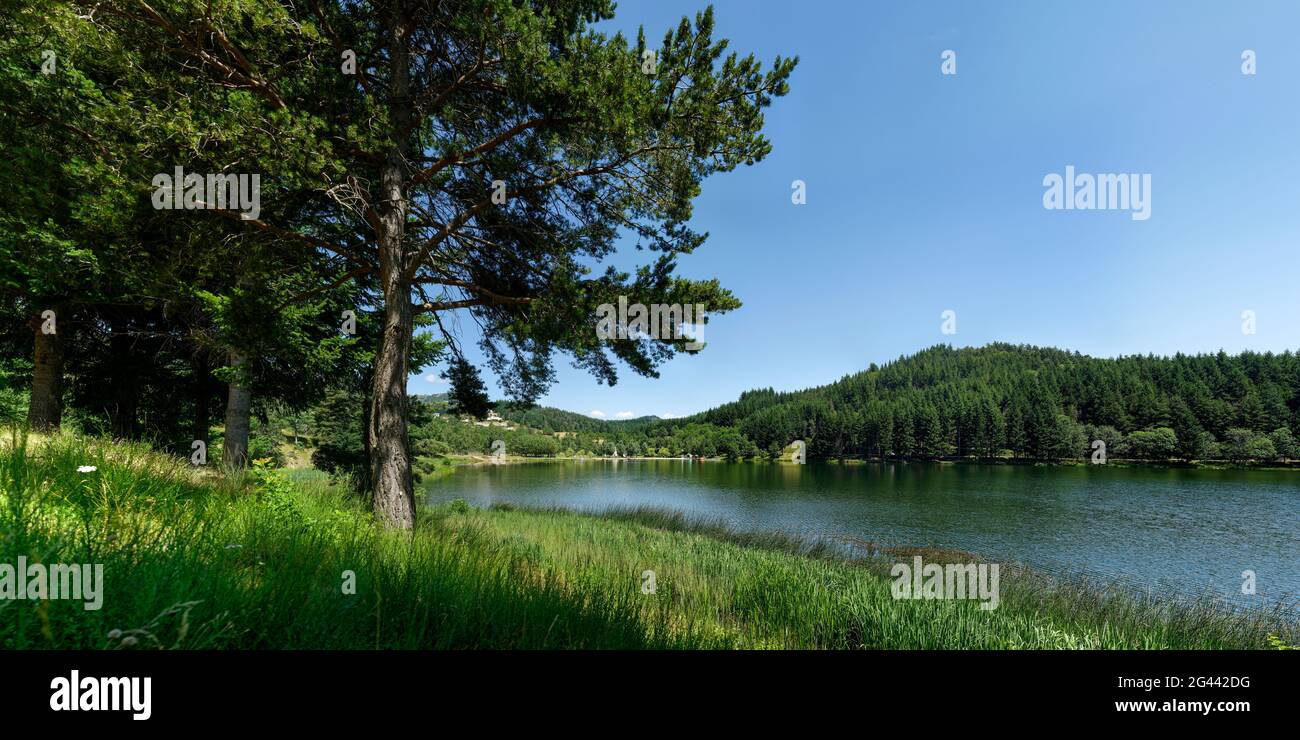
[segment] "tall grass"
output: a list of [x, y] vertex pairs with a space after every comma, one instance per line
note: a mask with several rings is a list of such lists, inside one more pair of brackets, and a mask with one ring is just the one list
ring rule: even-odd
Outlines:
[[[1122, 583], [1082, 576], [1051, 576], [1014, 564], [1002, 564], [1000, 613], [1033, 614], [1041, 623], [1034, 625], [1038, 639], [1029, 644], [1014, 630], [999, 647], [1187, 648], [1196, 649], [1226, 648], [1249, 649], [1276, 647], [1277, 641], [1294, 644], [1300, 629], [1300, 605], [1289, 599], [1252, 609], [1231, 606], [1210, 592], [1192, 596], [1137, 591]], [[846, 569], [888, 580], [890, 565], [921, 555], [927, 563], [967, 563], [983, 561], [978, 555], [948, 548], [888, 546], [849, 538], [825, 539], [774, 532], [736, 530], [720, 519], [692, 518], [678, 512], [650, 507], [613, 507], [598, 514], [603, 519], [632, 523], [668, 532], [702, 535], [712, 540], [822, 561], [832, 570]], [[926, 647], [934, 647], [933, 639], [948, 640], [933, 633], [926, 638]], [[495, 506], [498, 511], [517, 510], [507, 503]], [[566, 514], [563, 509], [546, 509], [548, 515]], [[894, 602], [894, 608], [906, 609], [907, 602]], [[884, 647], [894, 647], [887, 635]]]
[[678, 513], [643, 508], [614, 510], [597, 517], [558, 510], [529, 511], [506, 506], [487, 511], [444, 512], [444, 528], [456, 523], [488, 529], [498, 540], [535, 553], [547, 566], [575, 574], [577, 579], [635, 591], [639, 573], [655, 570], [659, 593], [642, 601], [644, 611], [660, 609], [667, 600], [676, 619], [687, 625], [711, 624], [745, 647], [933, 649], [1060, 649], [1083, 648], [1162, 649], [1267, 649], [1269, 633], [1295, 644], [1296, 614], [1280, 606], [1270, 610], [1236, 611], [1210, 599], [1164, 601], [1120, 587], [1082, 580], [1056, 580], [1018, 568], [1003, 572], [1000, 607], [993, 611], [980, 610], [977, 601], [895, 600], [887, 571], [893, 556], [925, 555], [927, 562], [964, 562], [965, 554], [940, 550], [870, 551], [865, 557], [835, 544], [775, 534], [737, 532], [716, 521], [694, 521]]
[[[0, 451], [0, 562], [15, 563], [18, 555], [48, 563], [103, 563], [106, 584], [102, 609], [88, 612], [79, 600], [0, 601], [0, 646], [8, 648], [480, 648], [648, 648], [716, 646], [687, 635], [661, 635], [644, 623], [635, 604], [619, 594], [575, 586], [465, 528], [451, 537], [383, 532], [345, 494], [320, 484], [290, 485], [275, 473], [243, 480], [204, 479], [181, 463], [133, 445], [57, 436], [35, 447], [16, 437]], [[342, 593], [347, 571], [355, 574], [355, 594]], [[85, 464], [98, 468], [94, 473], [77, 473]]]
[[[1294, 615], [1229, 612], [1211, 604], [1168, 605], [1082, 584], [1004, 578], [1001, 608], [988, 612], [969, 601], [894, 601], [879, 557], [856, 557], [841, 544], [733, 531], [716, 522], [696, 522], [671, 512], [628, 510], [597, 517], [561, 511], [476, 510], [457, 502], [421, 511], [414, 534], [383, 531], [353, 498], [314, 471], [278, 471], [259, 465], [246, 476], [218, 477], [138, 445], [62, 435], [36, 441], [15, 433], [0, 445], [0, 562], [14, 564], [19, 555], [46, 563], [103, 563], [106, 583], [102, 610], [86, 611], [79, 600], [0, 601], [0, 648], [347, 648], [1190, 648], [1267, 648], [1269, 633], [1296, 644]], [[654, 571], [654, 593], [647, 593], [645, 571]]]

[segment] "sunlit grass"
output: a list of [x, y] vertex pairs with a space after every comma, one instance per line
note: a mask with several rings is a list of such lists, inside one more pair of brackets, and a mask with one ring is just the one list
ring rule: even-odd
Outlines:
[[[831, 543], [804, 540], [779, 534], [735, 532], [716, 522], [693, 522], [680, 514], [649, 509], [616, 510], [599, 517], [553, 510], [529, 511], [505, 507], [484, 511], [446, 505], [437, 510], [444, 528], [474, 527], [579, 583], [592, 583], [638, 596], [647, 619], [668, 612], [668, 624], [699, 629], [701, 624], [745, 647], [937, 649], [1180, 648], [1185, 649], [1266, 648], [1269, 629], [1295, 632], [1294, 613], [1233, 611], [1209, 600], [1163, 602], [1118, 588], [1080, 581], [1063, 582], [1022, 571], [1005, 572], [999, 609], [981, 610], [978, 601], [902, 601], [892, 598], [886, 557], [852, 558], [852, 553]], [[641, 573], [654, 570], [657, 593], [640, 594]], [[937, 551], [927, 562], [949, 561], [956, 554]]]
[[[56, 436], [32, 449], [13, 439], [0, 454], [0, 562], [14, 563], [19, 554], [48, 563], [104, 563], [106, 585], [103, 608], [87, 612], [80, 601], [0, 601], [0, 646], [8, 648], [118, 648], [123, 644], [107, 635], [147, 627], [159, 645], [191, 649], [228, 648], [628, 648], [692, 646], [709, 643], [655, 640], [633, 606], [601, 591], [576, 589], [556, 575], [540, 571], [505, 547], [474, 539], [473, 533], [405, 535], [381, 531], [353, 500], [318, 479], [277, 491], [242, 480], [206, 481], [183, 463], [150, 452], [142, 446]], [[355, 574], [355, 594], [343, 594], [346, 570]], [[94, 473], [77, 473], [84, 464], [97, 467]]]

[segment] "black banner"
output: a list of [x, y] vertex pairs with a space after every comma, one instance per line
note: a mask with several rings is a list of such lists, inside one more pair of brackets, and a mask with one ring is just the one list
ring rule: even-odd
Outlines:
[[782, 717], [815, 723], [827, 718], [855, 716], [873, 725], [876, 712], [929, 726], [990, 727], [1079, 720], [1123, 726], [1277, 721], [1294, 713], [1297, 663], [1294, 652], [1047, 652], [673, 653], [417, 652], [13, 652], [0, 654], [6, 666], [0, 679], [0, 710], [7, 721], [36, 720], [42, 728], [116, 726], [137, 729], [250, 728], [269, 720], [304, 727], [376, 726], [379, 721], [426, 723], [449, 730], [448, 716], [475, 716], [495, 726], [501, 722], [559, 726], [589, 715], [625, 719], [628, 728], [647, 722], [696, 723], [687, 717], [710, 716], [706, 723], [748, 725]]

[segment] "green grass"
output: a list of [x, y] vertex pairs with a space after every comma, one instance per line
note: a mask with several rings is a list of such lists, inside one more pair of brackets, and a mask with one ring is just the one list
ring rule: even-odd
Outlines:
[[[895, 601], [890, 593], [886, 551], [848, 560], [844, 547], [777, 535], [735, 532], [715, 522], [696, 522], [675, 513], [641, 509], [592, 516], [561, 511], [475, 510], [458, 501], [421, 512], [415, 534], [382, 531], [358, 503], [316, 471], [281, 471], [259, 468], [240, 478], [220, 478], [139, 446], [63, 435], [31, 442], [16, 434], [0, 445], [0, 562], [14, 563], [19, 554], [48, 563], [104, 563], [106, 584], [102, 610], [86, 611], [80, 601], [0, 601], [0, 648], [492, 648], [1177, 648], [1268, 648], [1297, 642], [1294, 614], [1229, 611], [1212, 602], [1166, 604], [1083, 583], [1049, 582], [1031, 574], [1004, 575], [1001, 608], [983, 612], [974, 601]], [[656, 593], [642, 593], [642, 572], [655, 571]], [[347, 570], [355, 574], [355, 594], [343, 593]], [[84, 464], [98, 467], [94, 473], [77, 473]]]

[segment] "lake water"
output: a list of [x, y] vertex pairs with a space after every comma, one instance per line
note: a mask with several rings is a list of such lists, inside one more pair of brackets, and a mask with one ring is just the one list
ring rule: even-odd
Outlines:
[[[478, 507], [504, 502], [525, 506], [597, 511], [607, 508], [647, 505], [725, 521], [745, 530], [777, 530], [812, 536], [847, 536], [887, 544], [944, 546], [974, 552], [994, 562], [1019, 562], [1046, 572], [1120, 578], [1135, 586], [1188, 595], [1211, 590], [1240, 605], [1279, 600], [1294, 605], [1300, 594], [1300, 471], [1274, 471], [894, 463], [857, 465], [696, 462], [680, 460], [598, 461], [545, 462], [465, 467], [425, 485], [429, 503], [461, 498]], [[1244, 570], [1255, 571], [1257, 599], [1241, 595]]]

